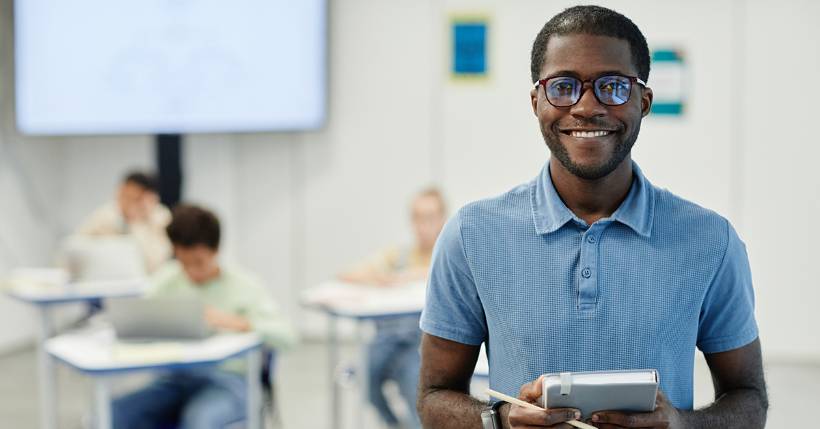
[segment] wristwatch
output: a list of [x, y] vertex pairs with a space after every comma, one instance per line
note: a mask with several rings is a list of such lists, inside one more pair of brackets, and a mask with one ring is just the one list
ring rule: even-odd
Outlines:
[[503, 429], [499, 408], [507, 403], [504, 401], [497, 401], [488, 405], [486, 408], [482, 410], [481, 415], [483, 429]]

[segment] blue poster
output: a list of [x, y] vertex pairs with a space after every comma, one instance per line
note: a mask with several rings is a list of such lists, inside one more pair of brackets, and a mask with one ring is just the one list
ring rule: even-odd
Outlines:
[[461, 20], [455, 19], [452, 23], [452, 72], [455, 77], [481, 77], [486, 75], [488, 70], [487, 57], [487, 34], [488, 26], [486, 20]]

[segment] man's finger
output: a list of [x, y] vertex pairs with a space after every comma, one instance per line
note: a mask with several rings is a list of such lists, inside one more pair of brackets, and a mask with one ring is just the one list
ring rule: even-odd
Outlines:
[[[561, 424], [551, 426], [548, 428], [553, 429], [575, 429], [574, 427], [566, 423], [559, 423]], [[525, 425], [527, 426], [514, 426], [514, 429], [544, 429], [544, 426], [540, 425], [535, 426], [529, 425]]]
[[630, 428], [642, 428], [646, 427], [659, 428], [664, 428], [668, 426], [668, 422], [657, 413], [632, 413], [610, 412], [595, 412], [591, 418], [593, 425], [598, 424], [612, 424], [619, 427]]
[[534, 403], [541, 397], [542, 393], [542, 389], [543, 375], [531, 382], [523, 385], [520, 390], [519, 398], [527, 402]]
[[562, 408], [558, 409], [550, 409], [545, 411], [543, 418], [543, 424], [550, 426], [569, 421], [570, 420], [575, 420], [580, 419], [581, 415], [580, 411], [576, 409], [566, 408]]
[[531, 426], [538, 427], [554, 427], [570, 420], [578, 419], [580, 416], [580, 411], [575, 409], [563, 409], [535, 410], [515, 405], [513, 405], [507, 418], [512, 426], [516, 428], [523, 428]]

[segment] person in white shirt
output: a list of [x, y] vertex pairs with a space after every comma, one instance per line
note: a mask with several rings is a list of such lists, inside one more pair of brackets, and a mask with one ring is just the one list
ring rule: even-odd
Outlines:
[[171, 219], [170, 211], [160, 203], [156, 180], [152, 174], [135, 171], [128, 174], [119, 186], [115, 200], [105, 204], [92, 213], [75, 234], [82, 236], [95, 236], [100, 237], [129, 235], [136, 241], [144, 260], [147, 273], [152, 273], [171, 257], [171, 246], [165, 231]]

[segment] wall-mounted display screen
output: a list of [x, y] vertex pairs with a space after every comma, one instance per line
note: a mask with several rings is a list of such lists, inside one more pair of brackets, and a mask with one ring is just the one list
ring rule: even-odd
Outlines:
[[115, 0], [16, 0], [15, 5], [16, 108], [18, 128], [25, 134], [59, 135], [66, 134], [134, 134], [265, 131], [317, 129], [323, 125], [326, 114], [326, 53], [327, 0]]

